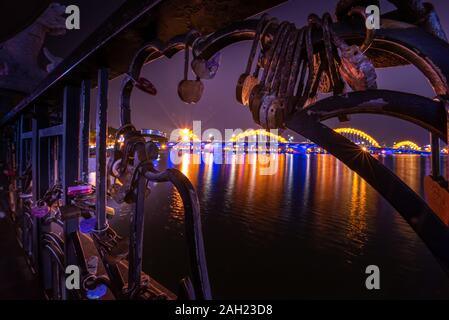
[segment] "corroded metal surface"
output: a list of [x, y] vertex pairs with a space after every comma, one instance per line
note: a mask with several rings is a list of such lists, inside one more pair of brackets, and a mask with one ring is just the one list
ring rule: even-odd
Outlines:
[[318, 101], [305, 109], [310, 115], [316, 115], [322, 121], [335, 117], [339, 117], [343, 115], [358, 114], [366, 113], [369, 114], [379, 114], [391, 116], [416, 124], [427, 130], [436, 134], [442, 141], [447, 141], [447, 129], [445, 109], [443, 103], [429, 98], [420, 96], [414, 94], [385, 90], [370, 90], [366, 92], [352, 92], [326, 98]]
[[158, 8], [156, 24], [157, 24], [157, 38], [162, 41], [165, 42], [177, 35], [185, 34], [192, 29], [198, 30], [202, 34], [208, 34], [226, 26], [237, 20], [242, 20], [286, 1], [284, 0], [250, 0], [246, 1], [232, 0], [212, 0], [198, 1], [170, 0], [162, 2]]

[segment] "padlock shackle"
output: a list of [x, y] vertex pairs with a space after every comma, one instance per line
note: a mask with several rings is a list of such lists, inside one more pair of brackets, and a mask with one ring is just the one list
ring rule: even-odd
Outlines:
[[296, 43], [293, 60], [292, 63], [292, 69], [288, 82], [286, 96], [292, 96], [294, 95], [294, 91], [295, 85], [298, 79], [299, 70], [301, 63], [301, 56], [303, 44], [304, 36], [304, 32], [305, 28], [303, 26], [298, 32]]
[[257, 25], [257, 26], [249, 55], [245, 71], [245, 74], [249, 75], [251, 71], [252, 66], [260, 40], [262, 36], [262, 31], [266, 30], [265, 25], [266, 19], [267, 21], [268, 14], [265, 13], [260, 19]]
[[285, 21], [280, 24], [279, 29], [280, 31], [275, 46], [272, 51], [268, 61], [269, 65], [264, 72], [265, 78], [261, 81], [264, 87], [269, 91], [271, 90], [272, 84], [273, 79], [276, 72], [277, 67], [280, 56], [280, 53], [283, 47], [284, 42], [288, 34], [289, 29], [291, 24]]
[[[362, 53], [364, 53], [368, 50], [372, 43], [374, 39], [375, 35], [375, 28], [365, 28], [365, 36], [364, 40], [362, 44], [359, 48]], [[361, 20], [366, 21], [368, 17], [367, 16], [365, 10], [365, 8], [360, 6], [356, 6], [358, 7], [354, 7], [348, 12], [348, 16], [358, 15], [363, 19]]]
[[295, 42], [298, 34], [298, 30], [294, 27], [293, 23], [288, 26], [287, 34], [282, 45], [282, 48], [278, 60], [278, 64], [276, 69], [276, 73], [274, 77], [274, 82], [272, 92], [278, 95], [278, 96], [282, 96], [286, 89], [291, 70], [290, 66], [291, 64], [291, 59], [295, 45]]
[[197, 30], [193, 29], [187, 33], [186, 38], [184, 50], [184, 76], [183, 80], [188, 80], [188, 75], [190, 54], [190, 46], [200, 37], [200, 33]]
[[343, 92], [344, 88], [344, 83], [341, 78], [340, 74], [337, 67], [333, 52], [333, 48], [331, 28], [332, 18], [329, 13], [325, 13], [322, 18], [323, 39], [325, 51], [328, 67], [328, 72], [330, 76], [331, 80], [332, 89], [334, 94], [339, 94]]

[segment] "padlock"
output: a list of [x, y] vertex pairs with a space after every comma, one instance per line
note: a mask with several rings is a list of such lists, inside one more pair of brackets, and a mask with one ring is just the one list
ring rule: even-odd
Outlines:
[[[296, 103], [291, 109], [302, 109], [310, 100], [309, 98], [313, 84], [314, 79], [316, 78], [314, 64], [314, 60], [312, 38], [312, 31], [314, 27], [314, 23], [309, 19], [307, 27], [305, 28], [304, 35], [305, 50], [306, 54], [302, 62], [302, 67], [295, 96], [292, 100]], [[304, 82], [306, 75], [307, 72], [307, 79], [305, 83]]]
[[200, 100], [204, 90], [204, 86], [198, 76], [196, 80], [188, 80], [189, 60], [189, 45], [187, 42], [185, 45], [185, 54], [184, 75], [184, 79], [178, 83], [178, 94], [181, 100], [189, 104], [196, 103]]
[[[355, 45], [350, 46], [330, 29], [329, 25], [331, 22], [331, 18], [329, 14], [325, 14], [323, 17], [323, 24], [330, 34], [333, 42], [339, 50], [340, 54], [340, 61], [339, 72], [345, 81], [353, 90], [358, 91], [377, 88], [376, 78], [377, 77], [374, 65], [372, 63], [359, 47]], [[369, 40], [365, 41], [369, 43]]]
[[251, 91], [259, 82], [258, 76], [260, 68], [260, 64], [263, 63], [263, 49], [261, 45], [259, 59], [258, 59], [254, 73], [252, 75], [251, 72], [252, 65], [255, 57], [259, 42], [261, 43], [262, 35], [266, 29], [272, 22], [277, 21], [274, 19], [270, 19], [266, 24], [267, 18], [267, 14], [264, 14], [260, 20], [258, 24], [247, 63], [246, 68], [244, 73], [240, 75], [237, 82], [236, 91], [236, 100], [245, 106], [249, 106], [249, 99]]
[[340, 73], [336, 64], [334, 53], [334, 44], [332, 35], [334, 34], [331, 29], [332, 18], [329, 13], [325, 13], [322, 18], [320, 22], [323, 33], [324, 52], [325, 54], [328, 70], [327, 70], [332, 88], [333, 94], [341, 94], [344, 90], [344, 83], [341, 78]]
[[137, 88], [151, 95], [155, 95], [157, 94], [157, 90], [151, 81], [143, 77], [139, 77], [134, 83]]
[[[286, 36], [289, 23], [284, 21], [279, 26], [277, 30], [267, 55], [266, 63], [264, 66], [264, 71], [260, 83], [254, 86], [250, 93], [249, 102], [249, 106], [254, 120], [257, 124], [261, 124], [260, 114], [266, 115], [266, 108], [264, 113], [260, 110], [267, 107], [270, 102], [271, 98], [268, 97], [270, 92], [270, 84], [277, 67], [277, 61], [282, 46], [283, 38]], [[266, 100], [264, 104], [264, 99]]]
[[41, 218], [45, 216], [50, 213], [50, 209], [48, 205], [44, 202], [42, 201], [38, 201], [36, 205], [32, 207], [31, 212], [32, 215], [37, 218]]
[[291, 30], [292, 32], [293, 25], [289, 23], [280, 26], [280, 28], [284, 26], [271, 61], [267, 76], [267, 84], [260, 100], [259, 115], [259, 124], [263, 127], [268, 129], [270, 126], [268, 121], [270, 108], [272, 108], [274, 104], [278, 103], [277, 98], [282, 76], [283, 67], [289, 41], [292, 35]]
[[67, 194], [68, 196], [72, 196], [87, 195], [92, 193], [93, 191], [93, 189], [91, 185], [76, 185], [74, 186], [69, 186], [67, 190]]
[[192, 69], [196, 76], [201, 79], [213, 79], [218, 71], [220, 66], [221, 58], [221, 52], [219, 52], [207, 60], [202, 58], [196, 57], [193, 60], [191, 64]]
[[292, 67], [293, 58], [295, 51], [295, 44], [298, 42], [299, 30], [295, 29], [291, 32], [290, 32], [283, 45], [283, 49], [281, 51], [281, 55], [278, 66], [279, 74], [274, 77], [278, 79], [274, 83], [273, 91], [276, 96], [274, 100], [272, 100], [267, 110], [266, 119], [266, 124], [263, 126], [267, 129], [275, 129], [284, 127], [284, 120], [287, 108], [288, 100], [287, 92], [290, 79], [291, 79], [291, 73], [294, 71]]

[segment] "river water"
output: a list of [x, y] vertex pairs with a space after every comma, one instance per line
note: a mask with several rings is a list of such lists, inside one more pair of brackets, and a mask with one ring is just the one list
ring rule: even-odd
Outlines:
[[[197, 164], [187, 155], [179, 166], [172, 164], [164, 154], [158, 162], [160, 168], [177, 167], [188, 176], [197, 190], [202, 212], [204, 236], [211, 283], [214, 298], [232, 299], [249, 298], [297, 299], [301, 298], [449, 298], [449, 280], [424, 244], [396, 211], [373, 189], [358, 176], [331, 155], [304, 155], [278, 154], [277, 174], [261, 176], [259, 166], [246, 161], [240, 164], [216, 164], [212, 162]], [[169, 288], [176, 291], [178, 281], [188, 273], [187, 251], [184, 240], [182, 203], [179, 195], [169, 184], [159, 183], [154, 186], [146, 202], [144, 264], [144, 270]], [[423, 179], [430, 169], [430, 157], [415, 155], [395, 155], [378, 158], [417, 192], [423, 196]], [[372, 263], [380, 268], [381, 290], [367, 290], [365, 286], [365, 268]], [[117, 214], [112, 221], [114, 228], [124, 235], [128, 232], [128, 216]]]

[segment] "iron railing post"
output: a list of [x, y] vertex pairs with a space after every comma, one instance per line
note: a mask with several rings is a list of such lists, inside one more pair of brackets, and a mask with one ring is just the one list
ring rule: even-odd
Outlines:
[[430, 133], [431, 154], [431, 175], [435, 180], [439, 177], [441, 173], [440, 168], [440, 147], [439, 138], [436, 134], [432, 133]]
[[[62, 187], [64, 191], [62, 197], [64, 207], [70, 204], [67, 194], [67, 190], [70, 185], [73, 185], [78, 178], [78, 166], [79, 162], [78, 155], [78, 146], [79, 104], [80, 92], [79, 87], [69, 86], [64, 87], [63, 116], [62, 153]], [[72, 234], [78, 232], [78, 216], [70, 214], [66, 215], [62, 214], [62, 219], [64, 223], [64, 260], [65, 268], [70, 265], [78, 265], [76, 254], [73, 243], [73, 238]], [[69, 299], [73, 297], [68, 290], [64, 290], [63, 295], [63, 299]]]
[[89, 158], [90, 118], [90, 96], [91, 80], [83, 80], [81, 84], [81, 99], [80, 122], [80, 126], [79, 135], [80, 145], [79, 149], [80, 155], [79, 176], [79, 180], [88, 183], [89, 163]]
[[96, 215], [97, 219], [96, 230], [99, 231], [107, 229], [106, 212], [106, 153], [107, 125], [107, 116], [108, 100], [107, 96], [108, 92], [108, 68], [101, 68], [98, 72], [98, 87], [96, 111], [96, 188]]

